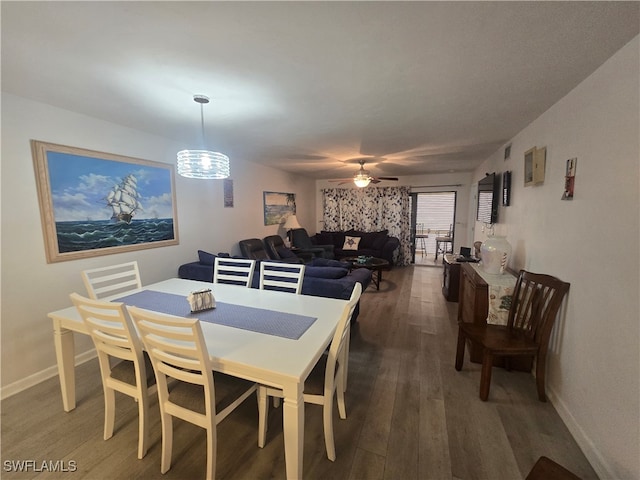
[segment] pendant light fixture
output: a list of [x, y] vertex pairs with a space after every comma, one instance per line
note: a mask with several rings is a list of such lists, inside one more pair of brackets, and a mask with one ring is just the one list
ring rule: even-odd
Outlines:
[[[221, 179], [229, 177], [230, 173], [229, 161], [229, 157], [221, 153], [202, 149], [202, 150], [185, 149], [177, 152], [177, 166], [178, 174], [184, 177], [200, 179]], [[209, 97], [199, 94], [194, 96], [194, 101], [200, 104], [201, 116], [202, 143], [204, 148], [205, 142], [203, 105], [209, 103]]]

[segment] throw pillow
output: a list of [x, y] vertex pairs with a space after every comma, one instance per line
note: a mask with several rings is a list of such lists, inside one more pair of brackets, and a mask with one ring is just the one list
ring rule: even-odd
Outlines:
[[382, 249], [388, 240], [389, 236], [385, 233], [380, 232], [374, 240], [372, 247], [373, 249], [378, 250], [382, 250]]
[[323, 231], [320, 233], [331, 233], [333, 240], [329, 243], [332, 244], [337, 248], [338, 248], [343, 245], [345, 238], [345, 233], [343, 232], [329, 232]]
[[345, 277], [348, 273], [348, 269], [345, 268], [329, 267], [307, 266], [305, 269], [305, 276], [317, 278], [332, 279], [339, 279]]
[[343, 246], [343, 250], [358, 250], [359, 243], [361, 239], [361, 237], [357, 237], [345, 236], [345, 240]]
[[198, 255], [200, 264], [209, 265], [213, 266], [214, 264], [216, 255], [206, 252], [207, 251], [198, 250]]
[[378, 232], [370, 232], [366, 233], [362, 233], [362, 239], [359, 247], [362, 249], [370, 248], [374, 248], [373, 246], [375, 241], [379, 234]]
[[321, 231], [321, 232], [316, 234], [312, 239], [312, 243], [316, 245], [333, 245], [334, 240], [332, 232]]
[[350, 262], [344, 262], [337, 260], [333, 259], [329, 259], [318, 257], [314, 257], [311, 262], [307, 264], [307, 269], [311, 266], [318, 267], [334, 267], [346, 269], [350, 268]]

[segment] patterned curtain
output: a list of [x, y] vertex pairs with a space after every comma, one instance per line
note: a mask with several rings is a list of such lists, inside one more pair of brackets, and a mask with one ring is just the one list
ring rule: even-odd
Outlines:
[[381, 231], [385, 229], [389, 231], [389, 235], [396, 237], [400, 240], [400, 246], [396, 254], [395, 264], [403, 266], [411, 263], [410, 225], [410, 188], [405, 186], [399, 187], [371, 187], [360, 189], [341, 189], [337, 188], [323, 189], [323, 211], [324, 231], [345, 231], [351, 229], [367, 232]]

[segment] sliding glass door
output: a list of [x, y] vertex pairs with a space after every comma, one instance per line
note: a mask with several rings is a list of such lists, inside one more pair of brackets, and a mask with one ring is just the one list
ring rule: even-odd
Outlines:
[[[411, 207], [412, 217], [411, 221], [413, 262], [419, 264], [428, 259], [434, 262], [436, 250], [436, 236], [443, 236], [455, 225], [456, 195], [455, 191], [448, 192], [416, 193], [411, 194]], [[450, 246], [453, 247], [453, 241]]]

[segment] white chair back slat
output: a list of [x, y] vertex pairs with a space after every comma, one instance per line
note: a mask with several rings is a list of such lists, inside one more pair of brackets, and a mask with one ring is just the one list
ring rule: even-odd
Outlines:
[[305, 264], [292, 264], [273, 262], [266, 262], [264, 261], [260, 263], [260, 289], [276, 290], [289, 292], [299, 294], [301, 293], [304, 278]]
[[232, 284], [250, 287], [252, 282], [255, 268], [255, 260], [243, 259], [236, 259], [220, 257], [216, 257], [214, 263], [214, 268], [213, 283], [219, 283]]
[[95, 299], [100, 299], [114, 295], [119, 293], [123, 294], [141, 288], [142, 286], [138, 265], [136, 261], [92, 269], [82, 271], [82, 278], [90, 298]]

